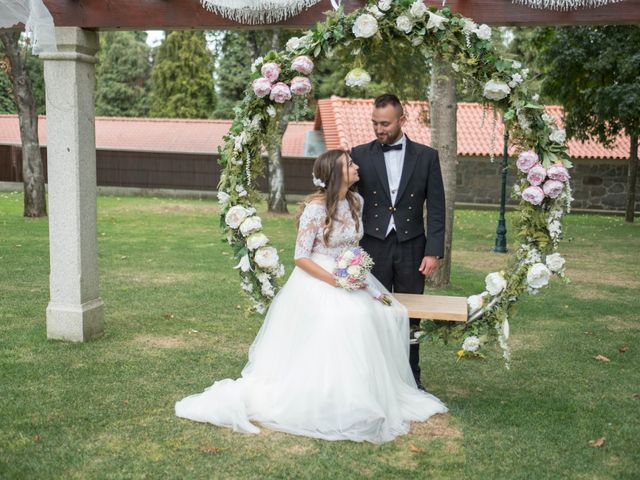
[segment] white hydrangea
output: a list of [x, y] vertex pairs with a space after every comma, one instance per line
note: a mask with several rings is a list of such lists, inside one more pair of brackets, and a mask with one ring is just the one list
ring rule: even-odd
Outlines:
[[276, 110], [274, 106], [273, 105], [269, 105], [266, 110], [268, 115], [273, 118], [274, 117], [276, 116]]
[[564, 144], [566, 140], [566, 133], [565, 129], [554, 129], [549, 136], [549, 140], [555, 143], [562, 144]]
[[371, 80], [370, 75], [365, 70], [360, 68], [357, 68], [350, 71], [345, 78], [346, 85], [349, 87], [363, 87], [369, 84]]
[[229, 194], [223, 191], [218, 191], [217, 194], [217, 198], [219, 203], [222, 205], [226, 204], [229, 200], [230, 197]]
[[264, 60], [262, 56], [260, 56], [252, 63], [251, 68], [251, 72], [254, 73], [257, 71], [258, 67], [262, 65], [264, 61]]
[[[248, 195], [248, 193], [244, 187], [243, 185], [236, 185], [235, 189], [238, 194], [239, 197], [244, 197]], [[240, 163], [242, 163], [241, 161]]]

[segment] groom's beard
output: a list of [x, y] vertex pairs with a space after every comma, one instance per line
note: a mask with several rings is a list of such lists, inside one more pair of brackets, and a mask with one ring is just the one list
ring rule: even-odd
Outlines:
[[390, 132], [382, 134], [378, 134], [377, 137], [378, 141], [382, 144], [386, 144], [390, 145], [394, 143], [401, 138], [402, 134], [402, 131], [403, 130], [399, 129], [395, 132]]

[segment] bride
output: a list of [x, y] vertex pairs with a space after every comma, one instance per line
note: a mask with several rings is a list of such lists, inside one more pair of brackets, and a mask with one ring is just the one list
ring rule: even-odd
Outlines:
[[[408, 432], [411, 421], [423, 421], [435, 414], [447, 412], [447, 408], [434, 396], [417, 389], [409, 364], [409, 321], [406, 309], [395, 301], [389, 307], [374, 299], [366, 290], [348, 291], [337, 287], [334, 275], [335, 259], [346, 247], [357, 245], [362, 235], [362, 197], [355, 192], [354, 184], [358, 181], [358, 168], [345, 151], [331, 150], [317, 158], [313, 167], [314, 183], [319, 189], [307, 198], [300, 217], [295, 248], [295, 268], [287, 282], [273, 301], [262, 326], [249, 351], [249, 360], [238, 380], [226, 379], [218, 381], [201, 393], [184, 398], [175, 404], [176, 416], [231, 428], [238, 432], [259, 433], [256, 423], [270, 429], [329, 440], [346, 440], [382, 443]], [[388, 293], [374, 277], [369, 274], [368, 283], [380, 291]]]

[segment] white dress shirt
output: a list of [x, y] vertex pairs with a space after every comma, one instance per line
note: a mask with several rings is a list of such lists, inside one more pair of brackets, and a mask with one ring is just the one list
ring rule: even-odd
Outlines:
[[[401, 138], [392, 145], [402, 144], [403, 148], [400, 150], [390, 150], [383, 153], [385, 161], [385, 165], [389, 184], [389, 189], [391, 197], [391, 204], [395, 206], [396, 199], [401, 177], [406, 149], [406, 138], [403, 133]], [[392, 213], [386, 234], [387, 235], [393, 230], [395, 230], [395, 224], [393, 215]]]

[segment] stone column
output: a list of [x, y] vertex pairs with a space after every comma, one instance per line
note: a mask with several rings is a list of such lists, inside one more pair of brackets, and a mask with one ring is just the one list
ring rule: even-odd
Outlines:
[[83, 342], [100, 335], [103, 331], [104, 305], [99, 296], [96, 220], [96, 168], [94, 99], [95, 79], [95, 55], [99, 46], [97, 33], [74, 27], [55, 28], [58, 52], [43, 54], [46, 91], [50, 262], [50, 301], [46, 310], [47, 338]]

